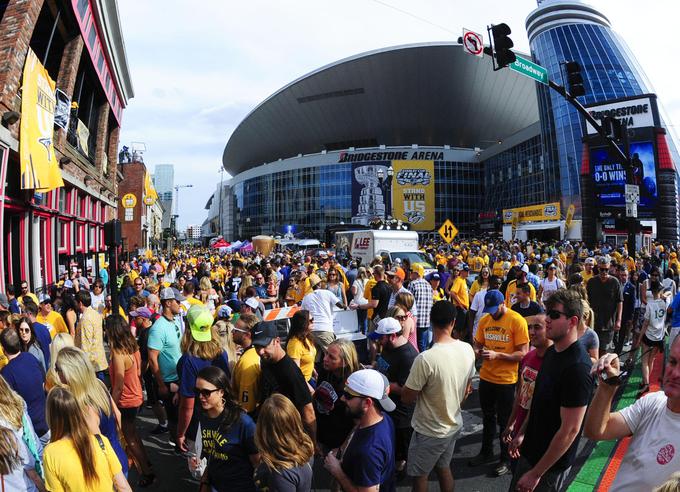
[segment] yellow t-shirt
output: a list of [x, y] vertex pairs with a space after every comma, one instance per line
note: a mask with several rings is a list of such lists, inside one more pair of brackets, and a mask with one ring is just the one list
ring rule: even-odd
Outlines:
[[59, 333], [68, 333], [68, 329], [65, 322], [63, 318], [59, 313], [54, 311], [50, 311], [46, 317], [40, 313], [36, 316], [36, 320], [40, 323], [44, 325], [49, 329], [52, 340]]
[[8, 363], [9, 362], [8, 359], [4, 353], [4, 352], [1, 346], [0, 347], [0, 369], [4, 368]]
[[310, 380], [312, 376], [314, 368], [314, 362], [317, 350], [313, 343], [307, 342], [310, 348], [305, 347], [304, 343], [297, 338], [290, 338], [287, 343], [286, 352], [291, 358], [300, 360], [300, 368], [306, 382]]
[[[517, 346], [529, 343], [528, 327], [525, 319], [518, 313], [508, 309], [500, 319], [496, 321], [489, 313], [481, 317], [475, 337], [475, 341], [486, 349], [507, 354], [515, 352]], [[513, 384], [517, 382], [519, 362], [509, 362], [496, 359], [497, 360], [484, 360], [480, 370], [480, 378], [488, 382], [499, 384]]]
[[503, 277], [504, 273], [504, 271], [503, 267], [504, 261], [497, 261], [493, 263], [492, 274], [501, 277]]
[[[364, 290], [364, 298], [368, 301], [373, 300], [371, 291], [373, 287], [377, 284], [375, 277], [371, 277], [371, 278], [367, 280]], [[367, 318], [372, 320], [373, 316], [373, 309], [367, 309]]]
[[[508, 307], [512, 307], [513, 304], [517, 302], [516, 294], [517, 288], [517, 281], [513, 279], [508, 285], [506, 289], [505, 300], [505, 305]], [[536, 291], [533, 285], [529, 281], [528, 283], [530, 290], [530, 301], [536, 301]]]
[[479, 256], [475, 256], [475, 257], [471, 259], [470, 264], [471, 270], [475, 272], [479, 273], [481, 270], [485, 265], [485, 263], [483, 257]]
[[462, 305], [465, 309], [469, 309], [469, 298], [467, 285], [465, 280], [461, 277], [456, 277], [450, 290], [452, 301], [454, 304], [458, 304], [454, 299], [453, 293], [455, 294]]
[[479, 290], [481, 290], [482, 287], [480, 283], [475, 280], [472, 284], [469, 290], [469, 298], [475, 299], [474, 298], [474, 297]]
[[586, 285], [589, 280], [594, 277], [594, 269], [589, 273], [585, 270], [584, 270], [581, 272], [580, 272], [583, 279], [583, 284]]
[[[111, 315], [111, 309], [109, 308], [105, 308], [102, 312], [102, 317], [105, 318]], [[128, 318], [123, 309], [119, 304], [119, 314], [128, 322]]]
[[85, 481], [81, 464], [71, 440], [66, 437], [46, 445], [43, 456], [46, 488], [52, 492], [96, 492], [113, 490], [113, 477], [122, 471], [121, 465], [106, 436], [100, 436], [104, 444], [104, 450], [102, 450], [97, 439], [94, 435], [90, 435], [90, 439], [96, 475], [100, 479], [89, 488]]
[[233, 376], [233, 382], [238, 402], [245, 411], [249, 413], [253, 412], [256, 407], [258, 399], [257, 391], [259, 378], [261, 369], [260, 364], [260, 357], [252, 346], [245, 351], [235, 365]]
[[196, 297], [187, 297], [186, 300], [190, 305], [198, 305], [202, 306], [204, 305], [200, 300], [195, 298]]

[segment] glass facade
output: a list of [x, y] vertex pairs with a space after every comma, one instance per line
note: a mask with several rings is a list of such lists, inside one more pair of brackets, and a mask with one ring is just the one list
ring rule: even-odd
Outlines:
[[[308, 237], [322, 237], [326, 226], [342, 222], [350, 223], [352, 214], [351, 199], [351, 163], [346, 163], [286, 170], [248, 179], [233, 185], [231, 189], [233, 196], [233, 227], [231, 240], [249, 238], [255, 235], [280, 232], [285, 225], [295, 225], [296, 232], [305, 232]], [[471, 162], [435, 161], [436, 224], [450, 218], [461, 230], [471, 231], [476, 227], [482, 193], [484, 169], [482, 163]]]
[[[582, 23], [571, 23], [551, 28], [536, 35], [531, 41], [531, 49], [535, 62], [546, 68], [552, 79], [561, 84], [561, 63], [574, 60], [581, 65], [586, 95], [579, 98], [580, 102], [585, 105], [617, 98], [639, 95], [651, 91], [640, 69], [620, 38], [608, 28], [598, 24]], [[559, 183], [558, 196], [562, 196], [565, 203], [577, 203], [580, 199], [580, 188], [579, 177], [582, 153], [582, 135], [581, 118], [577, 112], [566, 100], [546, 86], [537, 84], [546, 171], [546, 177]]]
[[503, 209], [550, 202], [559, 200], [559, 181], [555, 175], [556, 169], [546, 168], [542, 151], [541, 136], [536, 136], [484, 161], [485, 163], [483, 204], [482, 211], [492, 211], [499, 212]]

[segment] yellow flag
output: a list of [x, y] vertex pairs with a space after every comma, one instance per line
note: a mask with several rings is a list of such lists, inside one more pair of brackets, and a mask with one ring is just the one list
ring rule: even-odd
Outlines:
[[147, 205], [152, 205], [157, 201], [158, 197], [157, 193], [153, 185], [150, 174], [147, 172], [145, 173], [144, 192], [144, 203]]
[[23, 74], [22, 97], [20, 132], [20, 155], [21, 189], [34, 189], [39, 192], [44, 192], [64, 186], [60, 169], [53, 149], [54, 115], [56, 103], [55, 90], [55, 84], [32, 50], [29, 48]]

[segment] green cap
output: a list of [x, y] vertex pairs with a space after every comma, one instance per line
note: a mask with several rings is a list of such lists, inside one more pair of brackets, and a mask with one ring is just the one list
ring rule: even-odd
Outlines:
[[192, 336], [196, 341], [203, 342], [211, 341], [212, 337], [211, 328], [213, 324], [214, 320], [213, 316], [205, 306], [199, 305], [193, 305], [188, 311], [186, 316]]

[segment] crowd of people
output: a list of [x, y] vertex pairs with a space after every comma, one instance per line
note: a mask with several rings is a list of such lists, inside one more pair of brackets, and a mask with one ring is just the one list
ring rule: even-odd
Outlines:
[[[209, 249], [178, 250], [168, 257], [151, 255], [121, 262], [115, 279], [105, 267], [94, 275], [76, 266], [57, 284], [36, 296], [25, 281], [0, 293], [0, 463], [3, 490], [74, 491], [131, 490], [129, 470], [134, 466], [137, 487], [147, 487], [159, 479], [139, 432], [139, 414], [146, 406], [154, 416], [153, 436], [164, 436], [204, 491], [309, 491], [322, 472], [335, 490], [391, 490], [408, 477], [414, 491], [427, 491], [429, 475], [435, 473], [441, 490], [454, 490], [452, 458], [463, 427], [462, 405], [477, 390], [483, 418], [481, 448], [467, 465], [512, 477], [510, 491], [563, 490], [574, 462], [581, 433], [593, 441], [632, 437], [611, 490], [680, 490], [675, 472], [680, 468], [680, 343], [676, 340], [680, 327], [679, 259], [674, 249], [657, 245], [630, 258], [624, 249], [602, 244], [595, 249], [569, 243], [460, 241], [450, 246], [424, 245], [432, 265], [376, 257], [369, 265], [321, 251], [314, 254], [221, 254]], [[613, 413], [611, 402], [639, 359], [642, 377], [635, 404]], [[267, 316], [279, 307], [293, 307], [290, 318]], [[650, 393], [660, 368], [662, 390]], [[347, 312], [340, 331], [337, 324], [338, 311]]]

